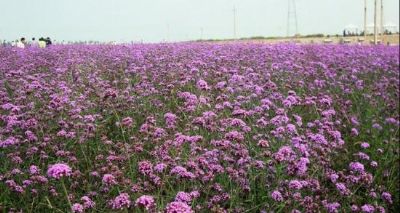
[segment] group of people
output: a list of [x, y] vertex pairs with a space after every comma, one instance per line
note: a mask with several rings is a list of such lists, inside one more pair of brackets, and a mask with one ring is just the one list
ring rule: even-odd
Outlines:
[[14, 46], [20, 48], [25, 48], [29, 47], [38, 48], [45, 48], [53, 44], [50, 38], [49, 37], [45, 38], [42, 37], [37, 40], [33, 37], [31, 41], [29, 43], [23, 36], [21, 39], [17, 40], [16, 41], [11, 43], [11, 46]]

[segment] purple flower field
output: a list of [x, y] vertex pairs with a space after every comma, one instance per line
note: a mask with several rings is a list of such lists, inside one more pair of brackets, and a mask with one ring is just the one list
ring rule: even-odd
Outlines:
[[399, 193], [399, 46], [386, 46], [223, 44], [182, 43], [178, 44], [98, 45], [54, 45], [45, 49], [26, 49], [0, 48], [0, 212], [164, 212], [171, 213], [196, 212], [395, 212], [400, 210]]

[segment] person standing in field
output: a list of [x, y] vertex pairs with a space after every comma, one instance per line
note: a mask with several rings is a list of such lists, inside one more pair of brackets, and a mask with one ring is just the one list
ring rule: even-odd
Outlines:
[[46, 46], [46, 42], [42, 36], [40, 39], [39, 37], [39, 41], [38, 44], [39, 48], [45, 48]]
[[47, 46], [48, 46], [52, 45], [52, 41], [51, 41], [50, 37], [48, 37], [45, 39], [46, 45]]
[[23, 37], [17, 42], [16, 46], [19, 48], [25, 48], [26, 42], [25, 43], [25, 38]]
[[36, 40], [33, 36], [31, 46], [33, 48], [35, 48], [39, 47], [38, 41], [36, 41]]

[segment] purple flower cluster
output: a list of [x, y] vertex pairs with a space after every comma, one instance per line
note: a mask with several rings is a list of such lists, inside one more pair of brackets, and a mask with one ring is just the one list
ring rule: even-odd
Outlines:
[[166, 206], [165, 211], [167, 213], [192, 213], [194, 212], [191, 208], [190, 206], [183, 202], [175, 201], [170, 203]]
[[173, 175], [177, 175], [179, 177], [183, 178], [187, 178], [191, 179], [196, 177], [195, 176], [192, 172], [187, 171], [187, 169], [181, 166], [177, 166], [172, 169], [171, 170], [170, 174]]
[[272, 192], [271, 195], [272, 199], [278, 202], [279, 202], [283, 201], [283, 197], [281, 193], [278, 191], [276, 190]]
[[154, 208], [155, 208], [155, 201], [153, 197], [151, 196], [145, 195], [143, 195], [136, 199], [135, 204], [136, 207], [141, 207], [149, 211], [150, 210]]
[[361, 173], [364, 172], [364, 165], [362, 163], [358, 162], [351, 162], [349, 165], [350, 169], [357, 172]]
[[50, 165], [47, 171], [47, 175], [52, 178], [57, 179], [61, 179], [59, 178], [71, 176], [72, 172], [72, 170], [67, 164], [59, 163], [58, 164]]
[[112, 174], [105, 174], [102, 179], [102, 182], [105, 184], [110, 186], [113, 185], [117, 184], [117, 182], [115, 178]]
[[157, 212], [393, 212], [400, 208], [398, 188], [399, 176], [398, 153], [400, 117], [399, 113], [399, 47], [379, 45], [300, 45], [291, 43], [283, 44], [188, 42], [184, 43], [113, 45], [54, 45], [45, 49], [30, 49], [0, 48], [0, 209], [11, 212], [93, 212], [138, 211]]
[[120, 194], [112, 200], [111, 200], [110, 204], [112, 209], [118, 209], [129, 208], [131, 204], [130, 197], [127, 193], [122, 193]]

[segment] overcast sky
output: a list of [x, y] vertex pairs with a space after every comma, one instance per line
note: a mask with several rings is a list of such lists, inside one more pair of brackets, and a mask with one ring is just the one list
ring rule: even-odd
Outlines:
[[[178, 41], [213, 38], [233, 38], [233, 8], [237, 8], [237, 37], [266, 36], [279, 36], [286, 35], [288, 8], [288, 0], [0, 0], [0, 39], [10, 40], [24, 36], [29, 38], [43, 36], [59, 40], [90, 40], [126, 42], [131, 41], [157, 42], [162, 41]], [[341, 34], [344, 27], [350, 24], [362, 27], [363, 23], [363, 10], [364, 0], [296, 0], [298, 27], [299, 34], [323, 33], [328, 34]], [[399, 0], [384, 0], [384, 21], [399, 25]], [[368, 23], [373, 23], [373, 0], [368, 0]]]

